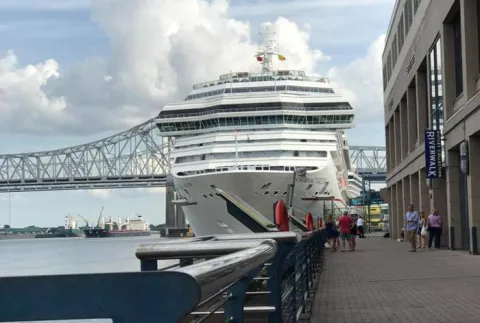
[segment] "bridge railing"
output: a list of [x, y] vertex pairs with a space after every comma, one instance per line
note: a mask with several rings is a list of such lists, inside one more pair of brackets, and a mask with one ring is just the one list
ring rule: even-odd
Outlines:
[[[225, 235], [187, 239], [167, 240], [159, 244], [139, 246], [136, 254], [141, 263], [141, 272], [17, 277], [0, 278], [0, 322], [54, 320], [95, 319], [110, 319], [114, 322], [153, 322], [171, 323], [182, 322], [246, 322], [263, 317], [263, 322], [298, 322], [307, 317], [323, 258], [323, 252], [326, 236], [324, 230], [301, 234], [293, 232], [278, 232], [261, 234]], [[157, 261], [163, 259], [179, 259], [181, 264], [158, 270]]]

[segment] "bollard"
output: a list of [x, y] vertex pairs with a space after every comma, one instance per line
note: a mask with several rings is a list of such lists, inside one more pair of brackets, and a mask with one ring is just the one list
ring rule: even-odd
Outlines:
[[450, 232], [449, 236], [450, 238], [450, 245], [449, 249], [453, 251], [456, 250], [455, 245], [455, 231], [453, 226], [452, 226], [449, 228]]

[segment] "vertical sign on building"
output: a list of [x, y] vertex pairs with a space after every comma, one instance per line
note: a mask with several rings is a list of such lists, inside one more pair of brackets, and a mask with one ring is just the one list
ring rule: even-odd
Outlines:
[[440, 178], [442, 173], [442, 169], [441, 138], [441, 132], [438, 130], [425, 130], [425, 150], [426, 172], [426, 179]]

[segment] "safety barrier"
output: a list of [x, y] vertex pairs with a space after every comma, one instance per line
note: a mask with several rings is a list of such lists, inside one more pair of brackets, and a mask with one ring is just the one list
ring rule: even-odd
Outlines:
[[[141, 263], [141, 272], [17, 277], [0, 278], [0, 322], [54, 320], [93, 319], [110, 318], [114, 323], [152, 322], [172, 323], [181, 322], [298, 322], [307, 320], [319, 272], [322, 266], [323, 252], [326, 236], [323, 230], [305, 233], [277, 232], [255, 234], [223, 235], [185, 239], [165, 240], [157, 244], [140, 246], [135, 254]], [[179, 259], [181, 264], [159, 269], [157, 262], [164, 259]]]

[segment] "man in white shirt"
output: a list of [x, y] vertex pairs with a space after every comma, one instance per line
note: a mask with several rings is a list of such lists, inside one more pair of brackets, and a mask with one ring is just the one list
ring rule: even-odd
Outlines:
[[413, 204], [409, 205], [408, 212], [406, 212], [405, 217], [405, 225], [411, 244], [411, 248], [410, 252], [416, 252], [416, 235], [418, 226], [419, 218], [418, 214], [414, 209], [414, 208]]
[[359, 238], [365, 238], [364, 233], [364, 222], [363, 218], [359, 216], [357, 220], [357, 228], [359, 232]]

